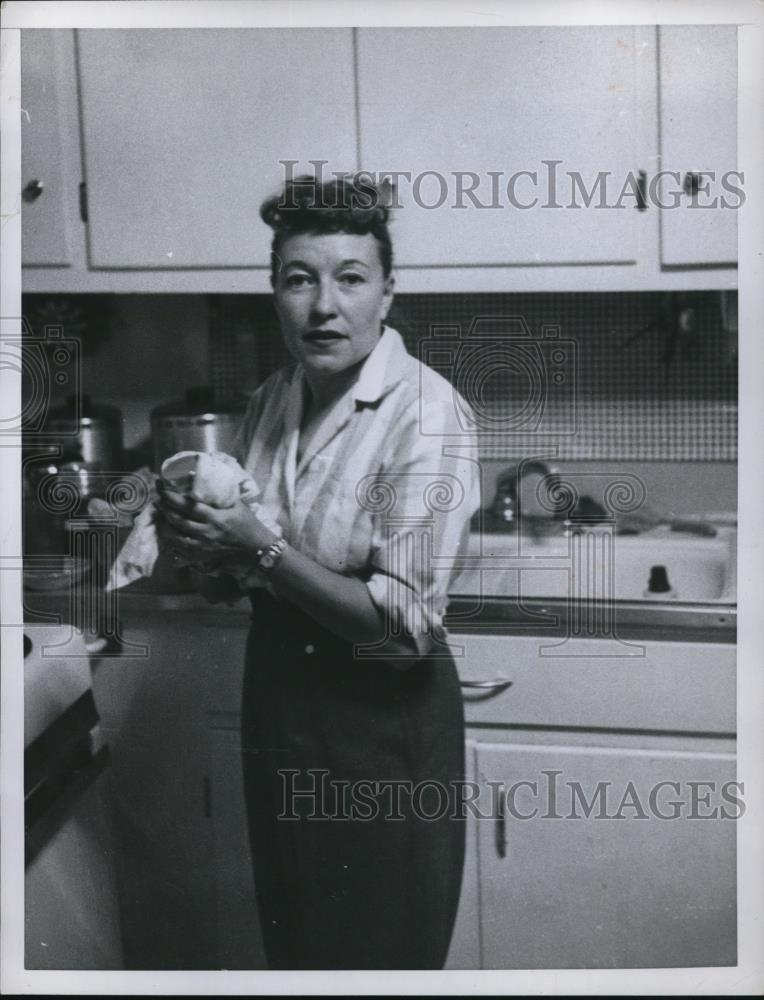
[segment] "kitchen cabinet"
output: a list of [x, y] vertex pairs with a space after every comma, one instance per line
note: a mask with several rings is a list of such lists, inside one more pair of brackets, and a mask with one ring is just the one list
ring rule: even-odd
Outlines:
[[210, 821], [212, 844], [210, 874], [215, 926], [215, 967], [236, 970], [267, 968], [258, 915], [243, 788], [240, 731], [241, 703], [246, 641], [250, 622], [248, 612], [239, 607], [210, 608], [201, 618], [186, 618], [186, 627], [194, 634], [196, 644], [214, 652], [210, 686], [204, 704], [206, 810]]
[[172, 607], [172, 599], [126, 596], [120, 600], [121, 635], [139, 655], [101, 659], [94, 680], [95, 696], [112, 745], [118, 807], [119, 846], [126, 897], [123, 919], [128, 967], [168, 969], [266, 969], [256, 906], [242, 786], [239, 733], [240, 698], [248, 615], [235, 609], [206, 606], [196, 611]]
[[[476, 748], [478, 781], [484, 788], [493, 783], [505, 790], [520, 782], [531, 782], [497, 805], [491, 817], [478, 819], [481, 908], [482, 968], [632, 968], [736, 965], [735, 904], [735, 821], [704, 818], [724, 806], [717, 790], [735, 780], [735, 753], [708, 749], [702, 741], [691, 749], [664, 748], [659, 740], [620, 744], [617, 737], [590, 745], [571, 745], [563, 732], [541, 745], [522, 744], [523, 734], [515, 731], [512, 744], [483, 743]], [[693, 805], [693, 786], [702, 798], [706, 787], [716, 788], [711, 805]], [[588, 817], [579, 794], [595, 806]], [[664, 818], [652, 811], [650, 802], [658, 787], [655, 805]]]
[[[24, 208], [25, 292], [269, 292], [269, 231], [259, 218], [259, 204], [284, 178], [281, 160], [297, 160], [294, 170], [311, 170], [310, 160], [325, 160], [324, 173], [335, 170], [411, 171], [412, 181], [399, 180], [400, 204], [392, 220], [400, 292], [478, 292], [736, 288], [733, 211], [660, 210], [652, 201], [640, 212], [629, 177], [644, 171], [648, 192], [660, 160], [685, 173], [734, 166], [733, 28], [704, 28], [703, 59], [692, 62], [690, 28], [661, 29], [661, 79], [655, 26], [553, 28], [138, 30], [76, 32], [58, 30], [48, 42], [24, 41], [24, 92], [32, 94], [42, 67], [58, 96], [55, 115], [48, 106], [37, 129], [24, 128], [24, 157], [45, 190]], [[518, 205], [538, 195], [538, 206], [518, 209], [509, 202], [506, 183], [520, 170], [537, 171], [537, 182], [520, 173], [513, 189]], [[436, 172], [446, 177], [446, 202], [436, 209], [412, 206], [414, 181], [423, 204], [437, 205], [441, 192]], [[497, 183], [499, 208], [474, 208], [469, 171], [477, 175], [476, 200], [491, 205]], [[713, 82], [685, 84], [684, 66], [692, 82], [702, 63]], [[80, 219], [80, 184], [86, 183], [87, 224]], [[552, 160], [557, 162], [554, 201], [547, 196]], [[601, 207], [597, 176], [607, 171], [605, 205]], [[57, 49], [53, 60], [32, 51], [45, 45]], [[53, 171], [40, 179], [34, 158]]]
[[[466, 829], [465, 859], [459, 905], [448, 954], [445, 966], [447, 970], [481, 969], [480, 930], [480, 908], [481, 904], [478, 847], [478, 831], [476, 822], [468, 822]], [[474, 782], [478, 779], [475, 767], [477, 743], [468, 737], [465, 747], [465, 777], [467, 782]]]
[[[665, 25], [658, 28], [660, 89], [660, 144], [661, 170], [678, 174], [683, 188], [676, 207], [661, 210], [661, 262], [669, 266], [733, 265], [737, 260], [737, 208], [741, 202], [740, 195], [725, 189], [723, 178], [736, 188], [744, 187], [738, 176], [731, 176], [737, 167], [737, 27], [733, 25]], [[668, 190], [663, 190], [660, 201], [669, 206], [676, 203]], [[667, 178], [664, 188], [677, 189], [676, 178]], [[693, 190], [693, 174], [701, 188]]]
[[730, 643], [643, 641], [621, 655], [597, 659], [597, 640], [573, 640], [565, 655], [553, 656], [541, 637], [452, 633], [451, 642], [459, 654], [461, 679], [485, 685], [465, 690], [465, 709], [478, 799], [469, 820], [478, 847], [471, 892], [479, 897], [480, 964], [482, 968], [608, 968], [720, 966], [736, 964], [736, 826], [742, 795], [735, 783], [735, 649]]
[[240, 719], [246, 639], [249, 625], [248, 616], [229, 609], [209, 618], [209, 625], [223, 638], [226, 654], [216, 659], [214, 690], [206, 706], [209, 797], [208, 805], [212, 826], [213, 847], [212, 872], [215, 912], [218, 966], [227, 969], [267, 969], [258, 915], [243, 788], [240, 731]]
[[[609, 205], [616, 203], [627, 176], [644, 168], [639, 147], [639, 115], [644, 113], [638, 90], [639, 29], [631, 27], [576, 27], [359, 29], [358, 40], [360, 142], [364, 160], [382, 170], [408, 171], [414, 178], [399, 182], [400, 208], [394, 212], [397, 262], [400, 267], [490, 267], [502, 265], [548, 266], [634, 264], [639, 253], [639, 215], [633, 193], [620, 208], [602, 208], [598, 195], [587, 208], [580, 192], [572, 189], [571, 173], [576, 172], [589, 190], [601, 171], [609, 175], [602, 193]], [[399, 114], [390, 105], [390, 55], [394, 52], [394, 87], [406, 100]], [[465, 196], [459, 185], [476, 184], [473, 197]]]
[[76, 104], [71, 99], [74, 86], [73, 33], [51, 30], [22, 31], [21, 46], [22, 78], [21, 101], [22, 115], [22, 261], [24, 265], [69, 268], [73, 262], [72, 245], [73, 231], [79, 221], [75, 216], [75, 199], [68, 185], [75, 184], [79, 168], [77, 161], [79, 129]]
[[227, 969], [267, 969], [256, 902], [243, 789], [240, 736], [240, 715], [236, 713], [211, 713], [208, 733], [209, 755], [210, 808], [213, 830], [213, 873], [215, 897], [215, 914], [218, 966]]
[[89, 263], [92, 268], [269, 268], [270, 231], [258, 218], [261, 200], [280, 189], [286, 173], [280, 161], [300, 161], [288, 169], [313, 173], [308, 160], [327, 160], [326, 169], [356, 170], [352, 29], [173, 30], [85, 30], [77, 33], [88, 210]]
[[130, 654], [96, 660], [93, 683], [94, 695], [102, 721], [102, 729], [112, 753], [117, 857], [121, 886], [125, 963], [127, 969], [217, 969], [212, 873], [212, 833], [207, 804], [208, 759], [206, 749], [205, 707], [215, 665], [208, 658], [198, 628], [190, 627], [189, 617], [145, 606], [133, 611], [120, 601], [121, 634], [131, 646]]

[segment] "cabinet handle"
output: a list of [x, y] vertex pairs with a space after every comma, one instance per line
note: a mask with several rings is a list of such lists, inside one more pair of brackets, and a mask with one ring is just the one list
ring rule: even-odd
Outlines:
[[79, 193], [79, 207], [81, 220], [84, 224], [88, 222], [88, 214], [87, 193], [86, 182], [81, 182], [78, 189]]
[[637, 184], [637, 197], [636, 206], [637, 210], [644, 211], [648, 208], [647, 191], [647, 173], [643, 170], [638, 171]]
[[211, 818], [212, 814], [212, 797], [210, 777], [204, 775], [203, 780], [203, 801], [204, 817], [207, 819]]
[[506, 821], [503, 803], [500, 801], [498, 805], [498, 811], [495, 823], [495, 841], [497, 854], [500, 859], [505, 859], [507, 852]]
[[28, 203], [34, 202], [43, 193], [44, 185], [39, 179], [32, 179], [24, 188], [22, 194], [23, 200]]
[[477, 689], [483, 691], [493, 691], [498, 692], [506, 689], [511, 686], [513, 682], [505, 678], [498, 678], [493, 680], [479, 681], [474, 681], [460, 680], [460, 687], [468, 689]]

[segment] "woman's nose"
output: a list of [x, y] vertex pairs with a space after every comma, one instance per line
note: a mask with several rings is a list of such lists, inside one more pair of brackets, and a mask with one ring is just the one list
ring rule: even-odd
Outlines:
[[312, 304], [312, 311], [316, 314], [324, 317], [336, 315], [336, 309], [335, 292], [331, 282], [321, 282], [317, 284], [314, 300]]

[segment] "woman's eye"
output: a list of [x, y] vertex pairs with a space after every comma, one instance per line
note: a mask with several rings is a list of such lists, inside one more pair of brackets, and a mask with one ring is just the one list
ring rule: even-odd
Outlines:
[[291, 274], [285, 280], [285, 284], [287, 288], [298, 288], [303, 286], [309, 282], [309, 276], [305, 274]]

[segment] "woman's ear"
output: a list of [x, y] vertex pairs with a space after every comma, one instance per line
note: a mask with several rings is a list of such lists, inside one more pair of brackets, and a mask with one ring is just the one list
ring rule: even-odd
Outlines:
[[394, 288], [395, 280], [391, 273], [385, 281], [383, 293], [383, 297], [381, 315], [380, 319], [384, 320], [388, 314], [393, 301], [394, 293]]

